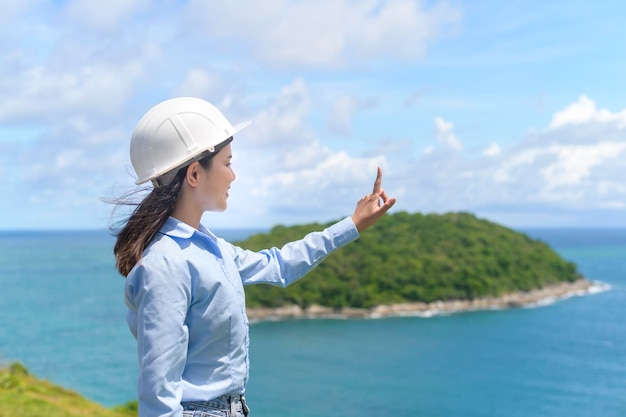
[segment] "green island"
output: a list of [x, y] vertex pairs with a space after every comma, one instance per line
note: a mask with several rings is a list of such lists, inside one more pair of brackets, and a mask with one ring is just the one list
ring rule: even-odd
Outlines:
[[[286, 288], [279, 288], [266, 285], [250, 285], [246, 287], [247, 305], [251, 319], [263, 318], [276, 314], [289, 317], [318, 312], [320, 317], [329, 312], [358, 312], [354, 316], [363, 315], [386, 306], [408, 306], [424, 310], [445, 303], [457, 310], [521, 305], [552, 296], [562, 296], [565, 292], [589, 288], [590, 283], [582, 278], [573, 263], [563, 259], [544, 242], [532, 239], [524, 234], [464, 212], [441, 214], [399, 213], [385, 215], [374, 227], [365, 231], [358, 240], [332, 254], [303, 279]], [[255, 235], [237, 244], [242, 247], [254, 250], [275, 246], [279, 247], [288, 242], [302, 237], [308, 232], [322, 229], [333, 223], [291, 226], [276, 226], [268, 233]]]

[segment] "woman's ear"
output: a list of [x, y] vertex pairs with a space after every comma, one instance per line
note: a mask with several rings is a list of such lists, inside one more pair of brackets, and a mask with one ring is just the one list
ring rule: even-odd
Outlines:
[[187, 183], [192, 187], [197, 187], [201, 174], [200, 170], [202, 167], [198, 161], [195, 161], [187, 167], [186, 176], [185, 178]]

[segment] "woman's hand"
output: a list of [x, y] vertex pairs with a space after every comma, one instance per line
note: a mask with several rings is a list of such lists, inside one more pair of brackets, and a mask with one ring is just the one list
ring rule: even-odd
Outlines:
[[396, 200], [395, 198], [389, 198], [382, 188], [382, 169], [378, 166], [377, 174], [372, 193], [366, 195], [359, 200], [352, 216], [351, 217], [359, 232], [360, 232], [373, 225], [395, 204]]

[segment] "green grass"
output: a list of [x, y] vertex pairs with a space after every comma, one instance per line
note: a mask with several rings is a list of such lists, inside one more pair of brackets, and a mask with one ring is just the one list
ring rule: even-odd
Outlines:
[[13, 363], [8, 368], [0, 369], [0, 417], [12, 417], [16, 416], [25, 417], [126, 417], [137, 416], [136, 402], [132, 402], [114, 409], [110, 409], [87, 399], [75, 392], [58, 386], [30, 375], [27, 369], [19, 363]]

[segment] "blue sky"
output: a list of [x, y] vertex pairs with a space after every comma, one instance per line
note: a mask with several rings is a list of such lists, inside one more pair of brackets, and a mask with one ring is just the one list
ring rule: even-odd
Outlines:
[[0, 3], [0, 166], [2, 199], [0, 229], [83, 229], [108, 227], [113, 207], [101, 199], [117, 197], [135, 188], [127, 150], [132, 130], [143, 114], [158, 101], [177, 96], [197, 96], [216, 104], [232, 122], [254, 120], [233, 142], [234, 168], [238, 177], [232, 188], [228, 212], [205, 215], [204, 223], [213, 228], [256, 227], [333, 220], [351, 213], [357, 199], [370, 190], [377, 164], [383, 166], [385, 190], [399, 199], [394, 211], [437, 213], [463, 210], [511, 227], [626, 227], [626, 34], [624, 1], [553, 1], [277, 0], [255, 1], [231, 0], [151, 1], [145, 0], [75, 1], [11, 0]]

